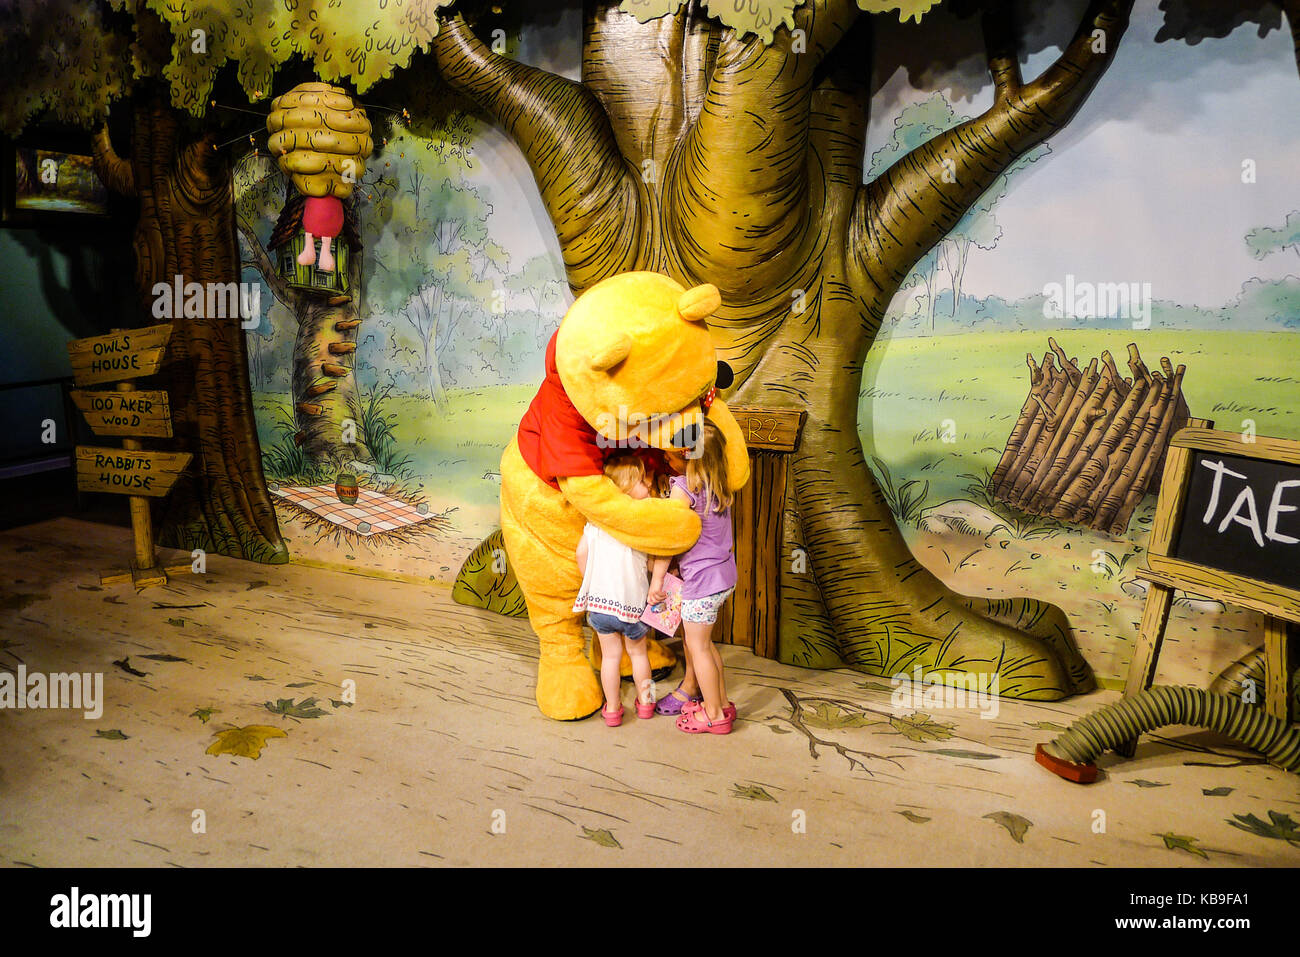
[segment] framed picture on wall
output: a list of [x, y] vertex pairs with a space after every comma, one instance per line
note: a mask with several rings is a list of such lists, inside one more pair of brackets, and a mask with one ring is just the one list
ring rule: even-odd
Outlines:
[[36, 131], [16, 141], [6, 139], [0, 152], [1, 215], [5, 225], [28, 226], [86, 223], [102, 220], [109, 215], [109, 193], [94, 171], [89, 135]]

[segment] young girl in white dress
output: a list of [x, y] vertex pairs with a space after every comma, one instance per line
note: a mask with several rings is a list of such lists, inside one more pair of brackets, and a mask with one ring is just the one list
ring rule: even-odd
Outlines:
[[[647, 635], [649, 627], [641, 621], [646, 606], [651, 562], [647, 555], [626, 545], [593, 524], [587, 523], [577, 549], [577, 561], [584, 574], [582, 585], [573, 608], [576, 613], [584, 610], [601, 646], [601, 681], [606, 700], [602, 713], [608, 727], [621, 725], [624, 710], [621, 704], [621, 663], [624, 649], [630, 659], [637, 693], [636, 706], [639, 718], [648, 719], [655, 713]], [[646, 499], [652, 494], [644, 463], [633, 454], [611, 458], [605, 465], [605, 474], [626, 494], [636, 499]], [[669, 563], [668, 558], [654, 559], [654, 570], [661, 578]]]

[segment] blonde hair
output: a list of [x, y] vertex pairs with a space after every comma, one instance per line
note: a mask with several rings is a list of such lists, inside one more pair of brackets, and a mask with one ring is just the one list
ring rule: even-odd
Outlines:
[[734, 495], [728, 484], [725, 435], [717, 425], [706, 417], [703, 421], [703, 428], [692, 454], [687, 458], [686, 473], [687, 487], [693, 494], [703, 491], [706, 510], [722, 513], [732, 506]]
[[623, 493], [628, 494], [645, 476], [645, 467], [641, 459], [634, 455], [621, 455], [609, 459], [604, 466], [604, 473]]

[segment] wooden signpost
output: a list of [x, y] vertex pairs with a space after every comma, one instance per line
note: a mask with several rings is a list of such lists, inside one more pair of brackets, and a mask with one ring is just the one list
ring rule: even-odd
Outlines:
[[167, 572], [190, 571], [189, 565], [166, 569], [159, 566], [154, 546], [149, 498], [166, 496], [192, 459], [191, 453], [145, 451], [136, 437], [171, 437], [173, 433], [168, 396], [163, 391], [137, 391], [130, 380], [158, 372], [172, 331], [170, 323], [69, 342], [68, 349], [77, 386], [118, 382], [116, 391], [74, 390], [71, 397], [97, 435], [124, 436], [122, 449], [79, 445], [75, 451], [78, 488], [83, 491], [128, 494], [134, 535], [134, 560], [129, 573], [100, 576], [103, 585], [132, 581], [137, 589], [167, 583]]
[[[1194, 419], [1171, 440], [1148, 550], [1148, 568], [1137, 573], [1150, 583], [1137, 647], [1130, 667], [1124, 695], [1133, 695], [1151, 686], [1175, 588], [1184, 589], [1258, 611], [1265, 615], [1265, 708], [1272, 717], [1288, 720], [1288, 683], [1293, 665], [1287, 623], [1300, 621], [1300, 442], [1212, 430], [1212, 423]], [[1131, 757], [1137, 744], [1133, 739], [1116, 750]]]

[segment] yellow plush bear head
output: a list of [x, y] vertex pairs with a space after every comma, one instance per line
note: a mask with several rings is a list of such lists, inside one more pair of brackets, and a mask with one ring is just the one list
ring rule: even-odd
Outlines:
[[575, 301], [561, 323], [556, 343], [556, 364], [566, 392], [581, 415], [601, 435], [615, 444], [641, 444], [662, 449], [691, 447], [699, 433], [704, 412], [701, 401], [715, 384], [720, 369], [706, 322], [721, 303], [717, 288], [709, 283], [688, 290], [668, 276], [650, 272], [630, 272], [613, 276], [588, 289]]

